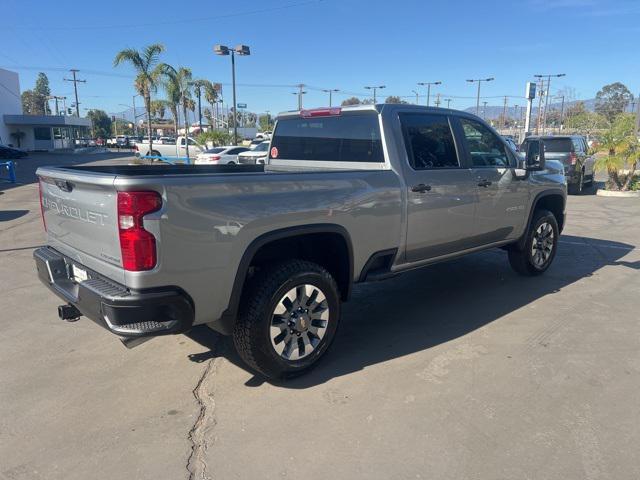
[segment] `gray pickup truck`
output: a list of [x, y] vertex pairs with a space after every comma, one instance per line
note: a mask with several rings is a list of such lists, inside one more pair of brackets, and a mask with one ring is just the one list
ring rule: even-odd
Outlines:
[[553, 261], [565, 218], [566, 186], [562, 164], [545, 160], [543, 141], [530, 141], [524, 158], [518, 157], [491, 127], [473, 115], [454, 110], [391, 104], [287, 112], [278, 117], [265, 166], [83, 166], [38, 168], [41, 204], [49, 244], [34, 251], [39, 277], [65, 303], [58, 308], [60, 318], [74, 321], [83, 314], [122, 338], [126, 345], [153, 336], [186, 332], [194, 325], [205, 324], [224, 334], [232, 335], [236, 348], [247, 364], [268, 377], [292, 376], [311, 368], [328, 349], [338, 326], [342, 301], [348, 300], [354, 283], [387, 279], [402, 272], [488, 248], [503, 247], [513, 268], [522, 275], [541, 275]]

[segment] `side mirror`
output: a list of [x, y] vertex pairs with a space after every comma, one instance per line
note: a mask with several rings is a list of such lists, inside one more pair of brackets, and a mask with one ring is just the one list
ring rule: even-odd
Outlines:
[[544, 143], [540, 140], [532, 140], [527, 142], [527, 149], [525, 153], [525, 169], [528, 171], [537, 171], [545, 169]]

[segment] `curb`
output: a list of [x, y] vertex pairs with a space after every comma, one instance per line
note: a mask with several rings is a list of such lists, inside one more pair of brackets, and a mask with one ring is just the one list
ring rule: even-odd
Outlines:
[[614, 191], [610, 190], [598, 189], [595, 195], [609, 197], [634, 198], [640, 198], [640, 191]]

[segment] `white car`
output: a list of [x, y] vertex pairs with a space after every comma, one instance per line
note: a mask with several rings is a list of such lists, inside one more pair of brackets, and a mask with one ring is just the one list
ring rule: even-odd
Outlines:
[[238, 155], [238, 164], [266, 164], [266, 161], [269, 149], [270, 141], [267, 140], [260, 143], [253, 149], [242, 153]]
[[238, 164], [238, 156], [240, 153], [249, 151], [248, 147], [230, 146], [223, 146], [221, 147], [215, 147], [207, 150], [197, 155], [197, 156], [193, 164], [208, 165]]

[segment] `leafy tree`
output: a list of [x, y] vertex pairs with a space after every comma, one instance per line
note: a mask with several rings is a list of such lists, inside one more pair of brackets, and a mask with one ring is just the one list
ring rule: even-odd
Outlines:
[[395, 96], [388, 96], [385, 100], [384, 104], [385, 103], [392, 104], [406, 104], [408, 103], [400, 98], [401, 97]]
[[270, 114], [264, 114], [259, 117], [259, 127], [261, 131], [267, 131], [271, 129], [271, 125], [273, 124], [273, 120]]
[[110, 135], [112, 125], [112, 121], [108, 114], [102, 110], [92, 110], [87, 111], [87, 116], [92, 122], [93, 133], [95, 137], [104, 138], [108, 138]]
[[117, 54], [114, 60], [114, 67], [124, 63], [130, 63], [135, 69], [137, 73], [134, 83], [136, 91], [143, 97], [147, 116], [147, 132], [149, 139], [149, 150], [153, 149], [151, 108], [152, 94], [156, 92], [160, 76], [162, 72], [158, 64], [160, 55], [165, 49], [162, 44], [150, 44], [141, 51], [133, 49], [124, 49]]
[[583, 102], [577, 102], [577, 103], [570, 105], [567, 109], [564, 122], [566, 128], [573, 131], [585, 134], [589, 134], [597, 130], [607, 127], [608, 123], [606, 117], [598, 113], [588, 111]]
[[616, 116], [624, 111], [627, 106], [633, 99], [633, 95], [625, 85], [619, 82], [616, 82], [605, 86], [596, 94], [596, 104], [595, 108], [596, 112], [606, 117], [609, 122], [613, 122]]
[[[179, 102], [182, 110], [185, 128], [185, 136], [189, 137], [189, 125], [187, 111], [195, 109], [195, 104], [193, 101], [191, 93], [192, 89], [192, 73], [190, 69], [183, 67], [176, 69], [170, 65], [162, 63], [159, 67], [165, 80], [166, 84], [168, 84], [174, 99], [179, 98]], [[186, 152], [188, 158], [189, 152], [188, 142], [186, 142]]]
[[[618, 116], [602, 136], [601, 141], [601, 149], [606, 155], [598, 159], [595, 165], [597, 170], [606, 170], [608, 174], [607, 188], [615, 190], [627, 191], [631, 185], [640, 160], [640, 145], [635, 133], [635, 115], [623, 113]], [[629, 167], [629, 171], [626, 175], [620, 171]]]
[[35, 93], [44, 97], [47, 97], [51, 95], [51, 92], [48, 78], [46, 74], [42, 72], [39, 72], [36, 81], [34, 89]]
[[45, 112], [46, 103], [46, 97], [43, 97], [35, 92], [34, 90], [24, 90], [21, 95], [22, 109], [24, 114], [29, 115], [45, 115], [49, 111]]
[[227, 132], [214, 130], [202, 133], [197, 138], [199, 144], [204, 145], [210, 142], [214, 147], [219, 146], [228, 145], [231, 141], [231, 135]]
[[341, 105], [344, 106], [354, 105], [358, 105], [362, 103], [359, 98], [355, 97], [351, 97], [342, 101]]

